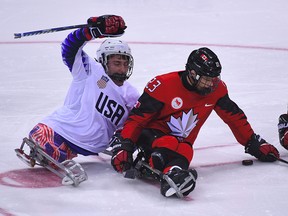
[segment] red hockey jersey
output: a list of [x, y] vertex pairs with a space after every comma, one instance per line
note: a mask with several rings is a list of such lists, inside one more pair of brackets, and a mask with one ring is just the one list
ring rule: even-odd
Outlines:
[[214, 110], [223, 121], [229, 126], [238, 142], [245, 146], [254, 132], [242, 110], [229, 98], [227, 88], [224, 82], [220, 81], [215, 91], [207, 95], [201, 95], [193, 91], [187, 89], [183, 84], [181, 77], [183, 71], [178, 72], [173, 72], [158, 76], [149, 81], [145, 88], [143, 93], [130, 114], [128, 120], [124, 123], [124, 127], [121, 133], [122, 137], [131, 139], [135, 144], [143, 128], [151, 128], [159, 130], [167, 134], [174, 135], [183, 142], [187, 142], [193, 144], [202, 126], [210, 114]]

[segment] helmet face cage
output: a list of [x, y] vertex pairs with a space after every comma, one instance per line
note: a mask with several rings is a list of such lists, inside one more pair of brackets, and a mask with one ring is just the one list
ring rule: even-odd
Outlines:
[[221, 80], [221, 76], [220, 75], [216, 77], [212, 77], [212, 81], [213, 85], [209, 87], [203, 88], [197, 88], [197, 87], [200, 83], [205, 84], [205, 82], [208, 82], [205, 80], [205, 76], [199, 75], [200, 74], [193, 75], [191, 71], [188, 71], [188, 75], [191, 80], [193, 80], [194, 84], [193, 83], [194, 91], [201, 95], [206, 95], [211, 93], [214, 92], [218, 85]]
[[114, 55], [119, 55], [127, 57], [128, 61], [128, 69], [125, 75], [124, 76], [118, 75], [110, 75], [114, 78], [119, 77], [121, 80], [124, 79], [123, 81], [126, 80], [132, 75], [134, 63], [134, 60], [132, 56], [133, 55], [121, 53], [109, 53], [107, 54], [103, 53], [102, 56], [100, 63], [104, 66], [106, 73], [108, 72], [108, 68], [107, 65], [109, 57], [109, 56]]
[[[209, 94], [215, 91], [218, 86], [218, 85], [221, 79], [219, 74], [219, 76], [217, 77], [213, 77], [212, 80], [213, 85], [212, 86], [200, 89], [195, 90], [200, 94], [203, 95], [205, 95]], [[202, 83], [206, 82], [202, 80], [205, 78], [203, 76], [199, 76], [201, 77], [199, 78], [197, 84], [196, 82], [196, 86], [198, 83]]]
[[108, 70], [107, 64], [110, 55], [120, 55], [127, 56], [128, 58], [128, 69], [125, 75], [124, 76], [120, 76], [116, 74], [111, 76], [116, 79], [121, 79], [122, 81], [126, 80], [131, 76], [133, 71], [134, 61], [133, 57], [131, 54], [131, 50], [127, 43], [124, 42], [119, 40], [107, 39], [102, 43], [100, 47], [97, 51], [97, 61], [101, 63], [103, 66], [107, 74]]

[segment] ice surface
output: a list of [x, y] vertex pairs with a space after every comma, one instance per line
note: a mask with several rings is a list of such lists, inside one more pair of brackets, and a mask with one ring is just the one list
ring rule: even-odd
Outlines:
[[[0, 102], [0, 136], [1, 140], [0, 167], [0, 215], [36, 215], [93, 215], [118, 216], [127, 215], [182, 216], [186, 215], [201, 216], [282, 216], [287, 214], [287, 192], [288, 165], [277, 162], [271, 164], [254, 161], [254, 166], [241, 166], [242, 159], [252, 159], [236, 141], [229, 129], [216, 115], [212, 114], [202, 129], [195, 144], [195, 156], [190, 166], [197, 169], [199, 176], [196, 188], [186, 199], [164, 198], [159, 191], [159, 183], [151, 181], [125, 179], [111, 168], [109, 157], [105, 155], [85, 157], [80, 156], [75, 160], [80, 162], [88, 173], [89, 179], [76, 188], [60, 185], [58, 177], [41, 168], [30, 169], [15, 156], [14, 149], [19, 147], [23, 138], [37, 122], [62, 104], [71, 79], [68, 70], [61, 60], [60, 44], [69, 31], [48, 34], [13, 40], [14, 33], [85, 23], [88, 17], [106, 14], [116, 14], [124, 16], [128, 27], [126, 33], [122, 38], [130, 44], [135, 60], [134, 72], [130, 80], [141, 92], [145, 85], [154, 75], [183, 69], [189, 53], [194, 49], [206, 45], [217, 53], [223, 65], [222, 78], [228, 86], [231, 98], [244, 110], [255, 131], [277, 147], [283, 159], [288, 160], [287, 151], [279, 145], [277, 130], [278, 116], [287, 111], [288, 81], [287, 74], [288, 44], [287, 15], [288, 2], [284, 0], [244, 0], [240, 1], [222, 0], [214, 1], [184, 0], [180, 1], [172, 0], [124, 0], [120, 1], [110, 0], [101, 1], [93, 0], [72, 1], [64, 0], [39, 1], [35, 0], [2, 0], [0, 12], [1, 33], [0, 38]], [[86, 45], [85, 50], [93, 57], [101, 39]]]

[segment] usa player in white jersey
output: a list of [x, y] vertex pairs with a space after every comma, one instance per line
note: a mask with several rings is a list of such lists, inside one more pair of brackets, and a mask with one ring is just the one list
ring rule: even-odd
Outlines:
[[[98, 17], [92, 17], [87, 20], [91, 27], [81, 28], [69, 34], [66, 39], [62, 42], [62, 55], [63, 61], [68, 67], [73, 78], [63, 106], [45, 118], [32, 129], [29, 134], [29, 140], [39, 146], [51, 157], [57, 162], [61, 163], [66, 160], [70, 160], [79, 154], [84, 155], [94, 155], [101, 152], [107, 148], [110, 140], [116, 130], [122, 127], [124, 122], [127, 118], [130, 111], [136, 102], [139, 96], [138, 91], [131, 85], [126, 80], [131, 76], [133, 68], [133, 59], [129, 46], [121, 40], [107, 39], [102, 43], [97, 51], [97, 58], [93, 59], [86, 54], [83, 49], [87, 42], [95, 38], [112, 37], [116, 37], [121, 36], [126, 28], [124, 20], [120, 16], [112, 15], [106, 15]], [[30, 160], [31, 155], [27, 155]]]

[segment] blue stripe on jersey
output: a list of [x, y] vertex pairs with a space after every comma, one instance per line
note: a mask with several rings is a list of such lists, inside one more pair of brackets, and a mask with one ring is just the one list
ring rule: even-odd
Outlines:
[[61, 46], [62, 50], [62, 57], [63, 61], [68, 67], [71, 73], [72, 69], [72, 67], [75, 60], [75, 57], [80, 47], [88, 40], [85, 35], [84, 28], [80, 28], [82, 29], [77, 29], [77, 30], [69, 34], [64, 41], [63, 41]]
[[62, 139], [65, 139], [66, 143], [74, 153], [80, 154], [85, 156], [94, 155], [98, 155], [98, 153], [95, 153], [88, 150], [82, 148], [72, 143], [64, 138]]
[[89, 59], [88, 55], [84, 52], [81, 53], [82, 60], [83, 66], [84, 64], [85, 71], [87, 75], [90, 73], [90, 68]]

